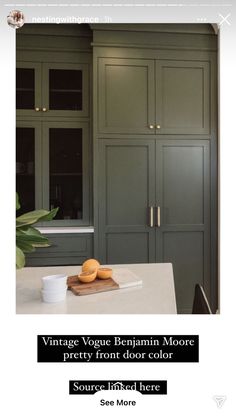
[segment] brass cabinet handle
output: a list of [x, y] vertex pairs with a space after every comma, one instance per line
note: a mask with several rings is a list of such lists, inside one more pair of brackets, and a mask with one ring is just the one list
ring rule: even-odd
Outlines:
[[158, 123], [156, 126], [156, 129], [160, 129], [161, 127]]
[[43, 112], [46, 112], [47, 110], [46, 106], [45, 108], [44, 106], [42, 109]]
[[156, 207], [157, 214], [157, 218], [156, 223], [157, 221], [157, 227], [160, 227], [161, 225], [161, 209], [159, 205], [158, 207]]
[[149, 225], [150, 227], [154, 227], [154, 221], [153, 210], [153, 206], [150, 206], [149, 209]]
[[149, 129], [154, 129], [154, 125], [152, 124], [150, 124], [148, 125]]
[[40, 110], [39, 106], [38, 108], [37, 106], [35, 109], [36, 112], [39, 112]]

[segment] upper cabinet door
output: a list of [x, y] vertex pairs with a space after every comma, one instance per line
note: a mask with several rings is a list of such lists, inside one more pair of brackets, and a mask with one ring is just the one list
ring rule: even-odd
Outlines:
[[42, 113], [40, 112], [41, 106], [41, 64], [33, 62], [17, 62], [16, 67], [16, 105], [17, 115], [20, 116], [28, 115], [29, 116], [38, 116]]
[[107, 58], [100, 58], [98, 66], [98, 107], [98, 133], [123, 134], [154, 134], [155, 130], [155, 98], [154, 75], [154, 60]]
[[89, 67], [87, 64], [63, 63], [44, 63], [43, 66], [42, 101], [42, 110], [45, 115], [52, 116], [70, 116], [84, 117], [88, 116], [89, 100]]
[[59, 207], [57, 215], [50, 223], [50, 225], [58, 226], [69, 225], [89, 225], [90, 220], [89, 207], [90, 173], [90, 166], [89, 157], [90, 153], [89, 136], [89, 126], [87, 122], [67, 121], [51, 121], [43, 122], [42, 137], [42, 149], [43, 155], [42, 159], [43, 185], [43, 207], [49, 209]]
[[156, 60], [156, 122], [157, 134], [210, 134], [210, 93], [209, 70], [209, 62], [193, 61]]
[[42, 207], [41, 196], [42, 191], [41, 176], [41, 123], [37, 121], [21, 121], [17, 122], [16, 133], [16, 190], [19, 196], [21, 207], [17, 212], [18, 216], [22, 214]]

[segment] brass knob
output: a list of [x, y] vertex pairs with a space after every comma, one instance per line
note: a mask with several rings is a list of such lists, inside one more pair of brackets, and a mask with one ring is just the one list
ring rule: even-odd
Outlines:
[[148, 129], [154, 129], [154, 125], [150, 124], [148, 127], [150, 128]]
[[37, 106], [35, 109], [36, 112], [39, 112], [40, 110], [39, 106], [38, 108]]
[[43, 107], [42, 110], [44, 112], [48, 111], [47, 110], [47, 108]]
[[156, 126], [156, 129], [160, 129], [161, 127], [158, 123]]

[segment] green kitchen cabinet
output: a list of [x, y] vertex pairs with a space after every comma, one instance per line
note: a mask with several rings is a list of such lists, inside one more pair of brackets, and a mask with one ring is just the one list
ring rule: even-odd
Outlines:
[[78, 265], [82, 265], [85, 260], [93, 257], [93, 234], [85, 233], [80, 234], [72, 233], [52, 233], [48, 234], [44, 233], [48, 238], [50, 243], [50, 247], [46, 248], [39, 248], [34, 252], [26, 255], [26, 266], [53, 266]]
[[92, 184], [91, 180], [92, 162], [91, 127], [91, 64], [92, 51], [90, 46], [91, 38], [91, 32], [87, 24], [80, 28], [76, 25], [34, 25], [28, 24], [16, 35], [16, 114], [17, 120], [16, 143], [17, 147], [16, 172], [16, 183], [22, 204], [21, 212], [40, 208], [51, 209], [55, 207], [60, 207], [56, 217], [50, 222], [50, 226], [68, 226], [91, 225], [92, 221], [92, 207], [91, 202]]
[[186, 313], [190, 312], [196, 282], [203, 284], [209, 296], [211, 292], [210, 287], [210, 150], [209, 141], [175, 140], [113, 140], [105, 140], [99, 141], [99, 159], [98, 163], [100, 170], [98, 213], [98, 252], [97, 256], [103, 264], [130, 263], [171, 262], [173, 266], [178, 306], [179, 312]]
[[104, 263], [133, 263], [170, 262], [173, 266], [178, 309], [178, 313], [190, 313], [193, 301], [194, 287], [197, 282], [203, 285], [214, 312], [217, 307], [217, 37], [210, 25], [94, 25], [93, 55], [94, 75], [93, 91], [94, 121], [94, 175], [95, 255]]
[[69, 116], [80, 117], [84, 117], [88, 116], [89, 110], [89, 68], [88, 64], [68, 63], [43, 63], [42, 68], [43, 84], [44, 88], [42, 94], [42, 109], [46, 108], [48, 116], [55, 116], [64, 117]]
[[210, 133], [210, 63], [207, 61], [195, 60], [191, 61], [181, 60], [156, 60], [156, 120], [157, 134], [171, 134], [175, 135], [182, 134], [194, 134], [201, 135]]
[[24, 121], [22, 120], [17, 122], [16, 138], [16, 184], [21, 202], [21, 208], [18, 214], [38, 208], [51, 209], [59, 206], [59, 210], [54, 220], [50, 221], [51, 226], [67, 226], [90, 225], [92, 216], [91, 211], [91, 174], [89, 157], [91, 154], [91, 146], [89, 140], [89, 127], [87, 122], [65, 121]]
[[147, 60], [107, 58], [99, 58], [98, 69], [98, 110], [99, 132], [104, 133], [121, 133], [125, 134], [129, 133], [148, 134], [152, 131], [149, 125], [153, 123], [155, 117], [154, 112], [155, 101], [154, 64], [154, 60]]
[[[80, 118], [89, 116], [89, 64], [77, 63], [55, 62], [35, 62], [21, 61], [16, 63], [16, 100], [17, 116], [32, 116], [36, 118], [49, 117], [75, 117]], [[63, 54], [60, 59], [63, 60]]]
[[[140, 60], [123, 58], [102, 58], [98, 57], [98, 134], [147, 134], [151, 135], [174, 134], [209, 134], [210, 124], [210, 98], [209, 94], [210, 84], [209, 62], [198, 60], [150, 60], [144, 59]], [[182, 52], [175, 57], [184, 56]]]
[[210, 145], [209, 140], [166, 140], [156, 142], [156, 261], [165, 262], [171, 262], [173, 266], [178, 312], [185, 313], [191, 312], [195, 284], [199, 283], [204, 286], [206, 293], [211, 301], [211, 249], [210, 232], [211, 228], [210, 213], [211, 204], [210, 181]]
[[41, 208], [42, 202], [41, 203], [42, 180], [42, 169], [41, 165], [42, 157], [41, 126], [40, 122], [36, 121], [18, 121], [16, 125], [16, 190], [20, 196], [21, 207], [16, 214], [20, 215], [28, 211], [32, 211], [36, 208]]
[[130, 140], [125, 142], [121, 140], [104, 140], [99, 143], [99, 157], [98, 164], [101, 169], [100, 171], [98, 187], [99, 199], [98, 208], [99, 218], [97, 223], [98, 229], [99, 242], [98, 247], [99, 251], [98, 256], [102, 263], [131, 263], [135, 261], [146, 263], [155, 261], [155, 231], [150, 227], [149, 212], [155, 201], [155, 141], [139, 140], [140, 141]]
[[43, 195], [42, 200], [44, 208], [49, 208], [60, 207], [55, 219], [51, 221], [51, 226], [66, 225], [89, 225], [91, 221], [90, 191], [91, 187], [90, 170], [91, 163], [89, 157], [91, 153], [89, 141], [89, 128], [88, 123], [84, 122], [67, 121], [59, 122], [54, 121], [52, 122], [44, 122], [42, 128], [42, 139], [43, 153], [44, 157], [42, 163], [44, 179]]
[[16, 108], [17, 116], [22, 116], [26, 115], [35, 117], [37, 111], [38, 113], [42, 102], [42, 85], [41, 81], [42, 75], [41, 63], [37, 62], [25, 61], [25, 62], [19, 60], [16, 64]]

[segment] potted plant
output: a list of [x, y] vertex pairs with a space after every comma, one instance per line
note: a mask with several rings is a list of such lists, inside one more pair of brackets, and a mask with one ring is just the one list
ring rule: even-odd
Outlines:
[[[29, 253], [35, 251], [35, 248], [40, 247], [46, 247], [50, 246], [49, 240], [44, 236], [40, 232], [37, 228], [33, 227], [33, 225], [40, 221], [48, 221], [52, 220], [55, 216], [58, 210], [58, 207], [50, 211], [44, 210], [43, 209], [39, 210], [32, 211], [21, 215], [16, 218], [16, 268], [19, 269], [25, 266], [25, 253]], [[16, 210], [20, 210], [20, 203], [18, 194], [16, 192]]]

